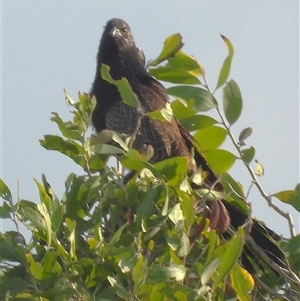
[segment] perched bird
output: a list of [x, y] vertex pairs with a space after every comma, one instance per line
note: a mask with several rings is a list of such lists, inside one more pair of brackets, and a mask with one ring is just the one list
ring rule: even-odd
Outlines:
[[[152, 163], [171, 157], [184, 156], [188, 158], [188, 173], [192, 175], [199, 167], [207, 174], [203, 184], [210, 187], [217, 182], [217, 178], [207, 163], [205, 158], [197, 149], [193, 136], [180, 125], [179, 121], [174, 118], [169, 122], [154, 120], [141, 114], [136, 108], [128, 106], [123, 102], [116, 86], [101, 78], [100, 71], [102, 64], [110, 65], [110, 74], [115, 81], [124, 77], [128, 80], [141, 105], [144, 112], [149, 112], [159, 110], [165, 107], [168, 102], [168, 98], [165, 88], [156, 80], [148, 74], [144, 67], [145, 63], [145, 58], [141, 49], [136, 46], [129, 25], [121, 19], [110, 19], [106, 25], [100, 43], [98, 51], [96, 73], [90, 94], [96, 97], [97, 104], [92, 117], [93, 125], [98, 133], [106, 128], [125, 135], [135, 135], [133, 146], [136, 150], [141, 150], [150, 145], [154, 151], [154, 156], [150, 159]], [[274, 240], [280, 238], [275, 233], [255, 220], [251, 230], [251, 236], [260, 249], [264, 251], [271, 260], [281, 267], [287, 268], [285, 256]], [[238, 208], [224, 200], [218, 205], [224, 208], [225, 216], [228, 211], [232, 226], [236, 229], [245, 223], [248, 216]], [[249, 257], [256, 257], [257, 250], [246, 246], [242, 261], [246, 269], [253, 273], [253, 266]], [[224, 190], [219, 182], [215, 187], [219, 190]]]

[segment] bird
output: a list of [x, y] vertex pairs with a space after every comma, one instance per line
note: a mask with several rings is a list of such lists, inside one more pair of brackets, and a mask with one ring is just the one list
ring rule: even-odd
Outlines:
[[[180, 123], [174, 116], [169, 123], [153, 119], [148, 116], [141, 114], [139, 110], [124, 103], [116, 86], [108, 82], [101, 77], [100, 70], [103, 63], [109, 66], [111, 76], [115, 81], [126, 77], [139, 101], [144, 113], [151, 112], [165, 108], [169, 101], [166, 90], [163, 85], [151, 76], [145, 68], [145, 57], [143, 52], [136, 44], [129, 25], [123, 19], [113, 18], [106, 23], [100, 42], [97, 56], [96, 73], [89, 96], [94, 96], [97, 101], [96, 106], [92, 114], [92, 123], [97, 133], [106, 130], [112, 130], [123, 135], [136, 135], [132, 147], [140, 152], [149, 146], [153, 148], [154, 153], [149, 162], [154, 163], [171, 157], [184, 156], [188, 161], [187, 172], [190, 176], [200, 168], [206, 174], [203, 184], [207, 187], [214, 185], [215, 189], [222, 191], [224, 190], [217, 177], [213, 172], [202, 153], [196, 147], [197, 143], [194, 138]], [[285, 254], [276, 243], [280, 238], [277, 234], [253, 218], [250, 234], [258, 248], [264, 251], [268, 258], [280, 267], [289, 269]], [[246, 223], [248, 215], [224, 199], [217, 204], [222, 210], [226, 222], [221, 232], [226, 232], [228, 223], [236, 229]], [[250, 246], [245, 246], [241, 261], [244, 266], [250, 273], [254, 273], [254, 266], [251, 258], [257, 257], [257, 249]]]

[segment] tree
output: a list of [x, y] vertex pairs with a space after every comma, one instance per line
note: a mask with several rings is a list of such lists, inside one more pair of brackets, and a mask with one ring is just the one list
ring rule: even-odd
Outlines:
[[[131, 149], [132, 137], [123, 137], [111, 131], [104, 131], [96, 136], [87, 134], [96, 102], [85, 94], [79, 94], [78, 101], [74, 101], [66, 94], [67, 104], [72, 107], [73, 119], [65, 123], [56, 112], [50, 119], [58, 125], [62, 136], [46, 135], [40, 142], [45, 149], [57, 151], [67, 156], [84, 169], [82, 175], [70, 174], [65, 182], [65, 192], [61, 200], [52, 190], [44, 174], [41, 182], [36, 181], [40, 196], [40, 204], [21, 199], [15, 202], [9, 189], [2, 180], [0, 185], [3, 204], [0, 208], [1, 218], [11, 219], [17, 228], [0, 235], [1, 278], [1, 300], [202, 300], [296, 300], [299, 296], [299, 273], [300, 235], [295, 235], [291, 219], [285, 215], [290, 224], [291, 238], [280, 243], [287, 256], [291, 266], [289, 271], [273, 271], [269, 265], [259, 262], [257, 268], [258, 273], [252, 275], [239, 263], [244, 244], [249, 243], [247, 233], [251, 226], [250, 222], [231, 233], [231, 237], [221, 235], [213, 226], [213, 212], [208, 219], [208, 203], [223, 198], [237, 205], [251, 217], [251, 212], [244, 190], [227, 172], [237, 159], [241, 159], [264, 199], [273, 207], [272, 197], [275, 197], [299, 210], [300, 184], [294, 189], [266, 195], [257, 178], [264, 170], [258, 162], [254, 172], [250, 165], [255, 155], [254, 147], [246, 147], [245, 141], [251, 133], [251, 128], [244, 129], [236, 140], [230, 129], [242, 112], [242, 97], [238, 84], [234, 80], [227, 81], [234, 51], [231, 42], [222, 35], [229, 52], [221, 69], [215, 90], [211, 91], [208, 85], [203, 67], [197, 60], [181, 51], [181, 38], [178, 33], [167, 38], [161, 54], [148, 64], [149, 72], [158, 79], [180, 85], [168, 88], [169, 95], [176, 97], [169, 108], [151, 114], [151, 118], [168, 119], [172, 113], [177, 117], [185, 128], [192, 132], [201, 145], [208, 161], [227, 191], [222, 193], [209, 189], [191, 189], [190, 181], [201, 182], [201, 170], [190, 179], [186, 176], [187, 159], [182, 157], [168, 159], [152, 165], [147, 161], [151, 156], [151, 148], [143, 154]], [[135, 96], [124, 80], [117, 83], [128, 104], [134, 102]], [[226, 137], [230, 138], [238, 155], [218, 148]], [[32, 233], [30, 242], [26, 243], [19, 229], [19, 223], [24, 224]], [[223, 113], [213, 93], [223, 86]], [[200, 113], [211, 109], [217, 110], [219, 120]], [[101, 70], [103, 77], [110, 81], [109, 69], [103, 66]], [[107, 162], [112, 155], [118, 158], [117, 168]], [[123, 176], [125, 168], [136, 172], [131, 178]], [[166, 60], [166, 66], [156, 66]], [[282, 215], [280, 208], [274, 207]]]

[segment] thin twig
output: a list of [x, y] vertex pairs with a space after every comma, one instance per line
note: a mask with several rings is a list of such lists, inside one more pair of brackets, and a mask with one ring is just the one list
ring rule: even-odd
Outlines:
[[[288, 222], [291, 235], [293, 237], [296, 235], [293, 221], [292, 217], [289, 213], [284, 211], [278, 207], [271, 201], [271, 197], [267, 195], [258, 180], [254, 172], [248, 163], [244, 162], [243, 162], [247, 169], [251, 177], [254, 184], [257, 188], [259, 191], [261, 195], [267, 202], [269, 206], [273, 209], [279, 214], [285, 218]], [[242, 156], [242, 151], [239, 145], [235, 139], [221, 111], [219, 107], [216, 107], [217, 111], [222, 121], [222, 123], [227, 131], [230, 138], [233, 144], [237, 150], [241, 158]]]

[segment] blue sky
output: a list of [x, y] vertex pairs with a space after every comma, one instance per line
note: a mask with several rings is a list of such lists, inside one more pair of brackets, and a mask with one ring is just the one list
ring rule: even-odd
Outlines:
[[[39, 202], [38, 192], [33, 178], [40, 180], [43, 172], [59, 198], [63, 195], [65, 178], [72, 172], [83, 173], [69, 159], [58, 153], [47, 151], [40, 146], [38, 141], [45, 134], [58, 134], [55, 124], [50, 121], [51, 112], [57, 112], [66, 120], [71, 116], [64, 100], [63, 88], [76, 100], [78, 91], [89, 92], [94, 76], [97, 49], [104, 25], [108, 19], [115, 17], [123, 18], [129, 23], [138, 46], [144, 50], [147, 60], [157, 57], [167, 36], [177, 32], [181, 33], [185, 44], [184, 51], [195, 56], [204, 65], [211, 87], [216, 85], [218, 73], [227, 54], [220, 33], [231, 40], [235, 48], [231, 77], [239, 84], [243, 96], [244, 106], [241, 118], [232, 128], [236, 137], [244, 127], [252, 126], [253, 134], [246, 142], [256, 148], [256, 157], [264, 166], [266, 175], [259, 180], [268, 194], [287, 189], [293, 189], [299, 180], [299, 1], [185, 1], [57, 1], [3, 1], [2, 2], [2, 59], [1, 165], [1, 177], [9, 186], [17, 200], [17, 180], [19, 180], [21, 198]], [[266, 203], [254, 189], [250, 195], [249, 201], [253, 203], [253, 215], [284, 236], [290, 235], [286, 221], [268, 207]], [[251, 179], [242, 164], [237, 164], [230, 173], [248, 189]], [[291, 212], [299, 233], [299, 215], [292, 208], [274, 200], [279, 207]], [[2, 231], [12, 229], [13, 225], [4, 220]], [[232, 151], [231, 144], [227, 143], [223, 147]]]

